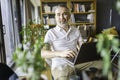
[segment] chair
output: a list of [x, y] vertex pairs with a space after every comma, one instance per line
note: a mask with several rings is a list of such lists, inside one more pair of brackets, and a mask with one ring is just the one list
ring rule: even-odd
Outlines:
[[18, 77], [14, 71], [4, 63], [0, 63], [0, 80], [17, 80]]

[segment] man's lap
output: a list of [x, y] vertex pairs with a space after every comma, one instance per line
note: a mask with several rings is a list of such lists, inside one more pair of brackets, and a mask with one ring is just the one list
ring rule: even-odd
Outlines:
[[69, 79], [70, 74], [71, 76], [74, 71], [72, 70], [75, 70], [71, 67], [67, 65], [61, 65], [63, 66], [59, 66], [52, 70], [52, 76], [53, 76], [55, 80], [59, 79], [62, 80], [59, 78], [64, 78], [65, 79], [66, 78], [66, 80], [69, 80], [67, 79], [68, 77]]
[[97, 60], [95, 61], [94, 61], [83, 63], [76, 65], [75, 66], [76, 69], [79, 70], [87, 70], [91, 67], [94, 67], [98, 69], [102, 69], [103, 64], [102, 61], [103, 60]]
[[64, 65], [56, 67], [53, 71], [52, 69], [52, 75], [54, 78], [56, 80], [59, 78], [66, 78], [66, 80], [68, 80], [67, 77], [68, 79], [71, 75], [75, 75], [74, 71], [76, 70], [74, 69], [82, 71], [85, 70], [89, 70], [89, 68], [93, 67], [98, 69], [102, 69], [102, 60], [99, 60], [97, 61], [88, 62], [76, 65], [74, 68], [68, 65]]

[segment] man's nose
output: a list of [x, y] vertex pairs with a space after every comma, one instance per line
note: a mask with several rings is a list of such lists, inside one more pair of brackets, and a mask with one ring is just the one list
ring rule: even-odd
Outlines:
[[62, 15], [60, 15], [60, 18], [63, 19], [65, 17]]

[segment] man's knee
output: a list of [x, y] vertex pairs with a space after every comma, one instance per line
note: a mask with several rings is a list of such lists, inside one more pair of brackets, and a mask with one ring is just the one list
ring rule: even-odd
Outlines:
[[59, 66], [55, 68], [51, 71], [52, 73], [52, 75], [55, 80], [60, 80], [58, 79], [63, 80], [68, 80], [69, 76], [73, 73], [73, 70], [70, 66], [66, 65], [61, 65], [63, 66]]

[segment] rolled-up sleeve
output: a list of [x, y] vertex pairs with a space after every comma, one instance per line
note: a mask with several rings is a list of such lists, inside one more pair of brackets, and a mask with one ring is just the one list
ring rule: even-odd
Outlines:
[[51, 44], [51, 42], [50, 31], [48, 31], [45, 36], [44, 41], [44, 43], [48, 43]]

